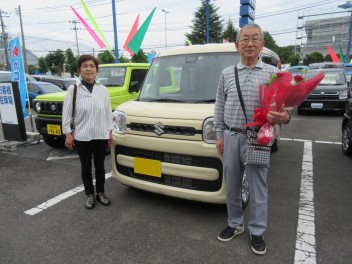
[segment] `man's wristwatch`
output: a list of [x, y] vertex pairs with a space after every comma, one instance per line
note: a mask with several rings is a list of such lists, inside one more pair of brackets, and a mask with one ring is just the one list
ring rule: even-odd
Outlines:
[[288, 124], [291, 120], [291, 116], [289, 111], [287, 111], [289, 117], [288, 121], [287, 121], [284, 123], [282, 124]]

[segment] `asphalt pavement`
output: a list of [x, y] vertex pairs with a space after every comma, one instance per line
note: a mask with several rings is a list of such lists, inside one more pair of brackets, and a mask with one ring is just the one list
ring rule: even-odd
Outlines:
[[342, 117], [334, 115], [313, 115], [298, 116], [293, 113], [291, 123], [282, 127], [280, 151], [273, 154], [269, 176], [269, 219], [267, 231], [264, 236], [267, 244], [267, 253], [263, 256], [257, 256], [251, 251], [248, 231], [229, 242], [219, 242], [216, 235], [227, 225], [226, 206], [193, 202], [149, 193], [124, 186], [111, 177], [111, 155], [106, 156], [106, 193], [113, 203], [106, 208], [98, 203], [92, 211], [84, 208], [85, 197], [80, 176], [80, 164], [76, 153], [61, 149], [49, 148], [44, 142], [18, 145], [14, 151], [0, 151], [0, 264], [35, 263], [167, 263], [294, 263], [301, 254], [305, 254], [303, 263], [350, 263], [352, 241], [350, 237], [352, 217], [351, 202], [352, 198], [351, 159], [342, 154], [340, 142]]

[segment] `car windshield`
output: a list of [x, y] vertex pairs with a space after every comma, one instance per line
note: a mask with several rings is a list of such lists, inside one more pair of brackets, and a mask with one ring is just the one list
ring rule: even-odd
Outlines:
[[218, 53], [196, 54], [190, 54], [156, 58], [152, 64], [142, 88], [139, 100], [144, 101], [173, 102], [213, 103], [215, 100], [217, 87], [221, 72], [228, 66], [237, 64], [240, 58], [238, 53]]
[[62, 92], [63, 90], [61, 88], [54, 84], [50, 83], [49, 83], [39, 82], [41, 83], [37, 83], [45, 93], [47, 93]]
[[122, 87], [124, 84], [125, 77], [126, 71], [126, 67], [123, 67], [114, 66], [110, 67], [100, 67], [99, 70], [96, 80], [102, 84], [108, 87], [111, 86], [118, 86]]
[[[320, 85], [336, 85], [345, 84], [346, 82], [346, 77], [344, 71], [338, 70], [335, 71], [331, 70], [329, 71], [325, 71], [325, 75], [323, 79], [319, 84]], [[311, 78], [320, 72], [318, 71], [307, 71], [307, 72], [304, 78], [309, 79]]]
[[292, 68], [287, 70], [293, 74], [295, 73], [300, 74], [302, 73], [303, 68]]

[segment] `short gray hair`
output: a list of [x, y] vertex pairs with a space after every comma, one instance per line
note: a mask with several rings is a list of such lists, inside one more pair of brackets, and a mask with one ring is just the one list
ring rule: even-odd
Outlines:
[[259, 30], [261, 35], [261, 39], [264, 40], [264, 32], [260, 26], [258, 24], [254, 23], [249, 23], [251, 24], [247, 24], [241, 28], [236, 37], [236, 41], [237, 43], [240, 39], [241, 34], [243, 30], [250, 28], [260, 29]]

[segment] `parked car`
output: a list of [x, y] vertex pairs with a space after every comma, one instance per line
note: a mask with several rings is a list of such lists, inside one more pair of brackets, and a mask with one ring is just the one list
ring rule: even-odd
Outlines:
[[344, 63], [342, 67], [345, 71], [347, 80], [350, 80], [351, 79], [352, 71], [352, 63]]
[[[216, 90], [221, 73], [228, 66], [236, 64], [241, 58], [234, 44], [218, 44], [194, 45], [160, 52], [153, 62], [143, 84], [138, 100], [126, 102], [118, 106], [114, 112], [114, 124], [112, 151], [112, 176], [122, 184], [143, 190], [184, 199], [213, 203], [225, 203], [226, 197], [226, 185], [223, 175], [223, 168], [222, 161], [216, 150], [216, 136], [213, 118], [214, 113]], [[280, 68], [280, 59], [277, 54], [268, 49], [264, 48], [261, 54], [262, 60]], [[244, 175], [244, 181], [242, 187], [242, 202], [248, 201], [249, 194]], [[273, 147], [278, 150], [280, 139], [279, 134]]]
[[62, 89], [65, 90], [67, 90], [69, 86], [73, 85], [73, 84], [77, 83], [78, 79], [74, 78], [65, 78], [57, 76], [38, 75], [32, 75], [37, 81], [48, 82], [56, 85]]
[[62, 92], [63, 90], [59, 87], [51, 83], [45, 82], [40, 82], [34, 81], [36, 82], [27, 82], [27, 87], [29, 100], [31, 107], [32, 105], [33, 99], [34, 99], [39, 95], [45, 94], [58, 92]]
[[[11, 81], [11, 71], [0, 71], [0, 82], [7, 82]], [[30, 75], [26, 74], [26, 79], [27, 83], [29, 81], [36, 81], [36, 79]]]
[[286, 71], [291, 72], [293, 76], [297, 75], [301, 75], [305, 73], [308, 69], [309, 71], [309, 67], [304, 65], [299, 65], [297, 66], [292, 66], [288, 67]]
[[350, 99], [347, 104], [346, 106], [341, 128], [342, 128], [342, 151], [345, 155], [350, 156], [352, 156], [352, 100]]
[[320, 62], [318, 63], [313, 63], [308, 65], [310, 69], [329, 68], [341, 68], [343, 67], [343, 63], [337, 62]]
[[[134, 100], [138, 97], [140, 88], [144, 80], [144, 78], [150, 66], [148, 63], [115, 63], [111, 64], [105, 64], [99, 65], [99, 72], [96, 79], [107, 87], [111, 101], [111, 106], [113, 110], [120, 104], [129, 100]], [[33, 102], [34, 110], [38, 114], [35, 118], [36, 127], [38, 131], [42, 136], [44, 141], [48, 146], [56, 148], [64, 147], [65, 136], [62, 132], [62, 110], [64, 98], [66, 94], [66, 90], [60, 93], [41, 95], [35, 98]]]
[[350, 96], [349, 81], [347, 81], [345, 71], [341, 68], [317, 68], [319, 69], [309, 70], [304, 74], [304, 78], [308, 79], [323, 71], [325, 72], [325, 76], [308, 98], [302, 103], [298, 106], [297, 110], [298, 114], [302, 114], [307, 111], [336, 111], [342, 113], [344, 112], [347, 101]]

